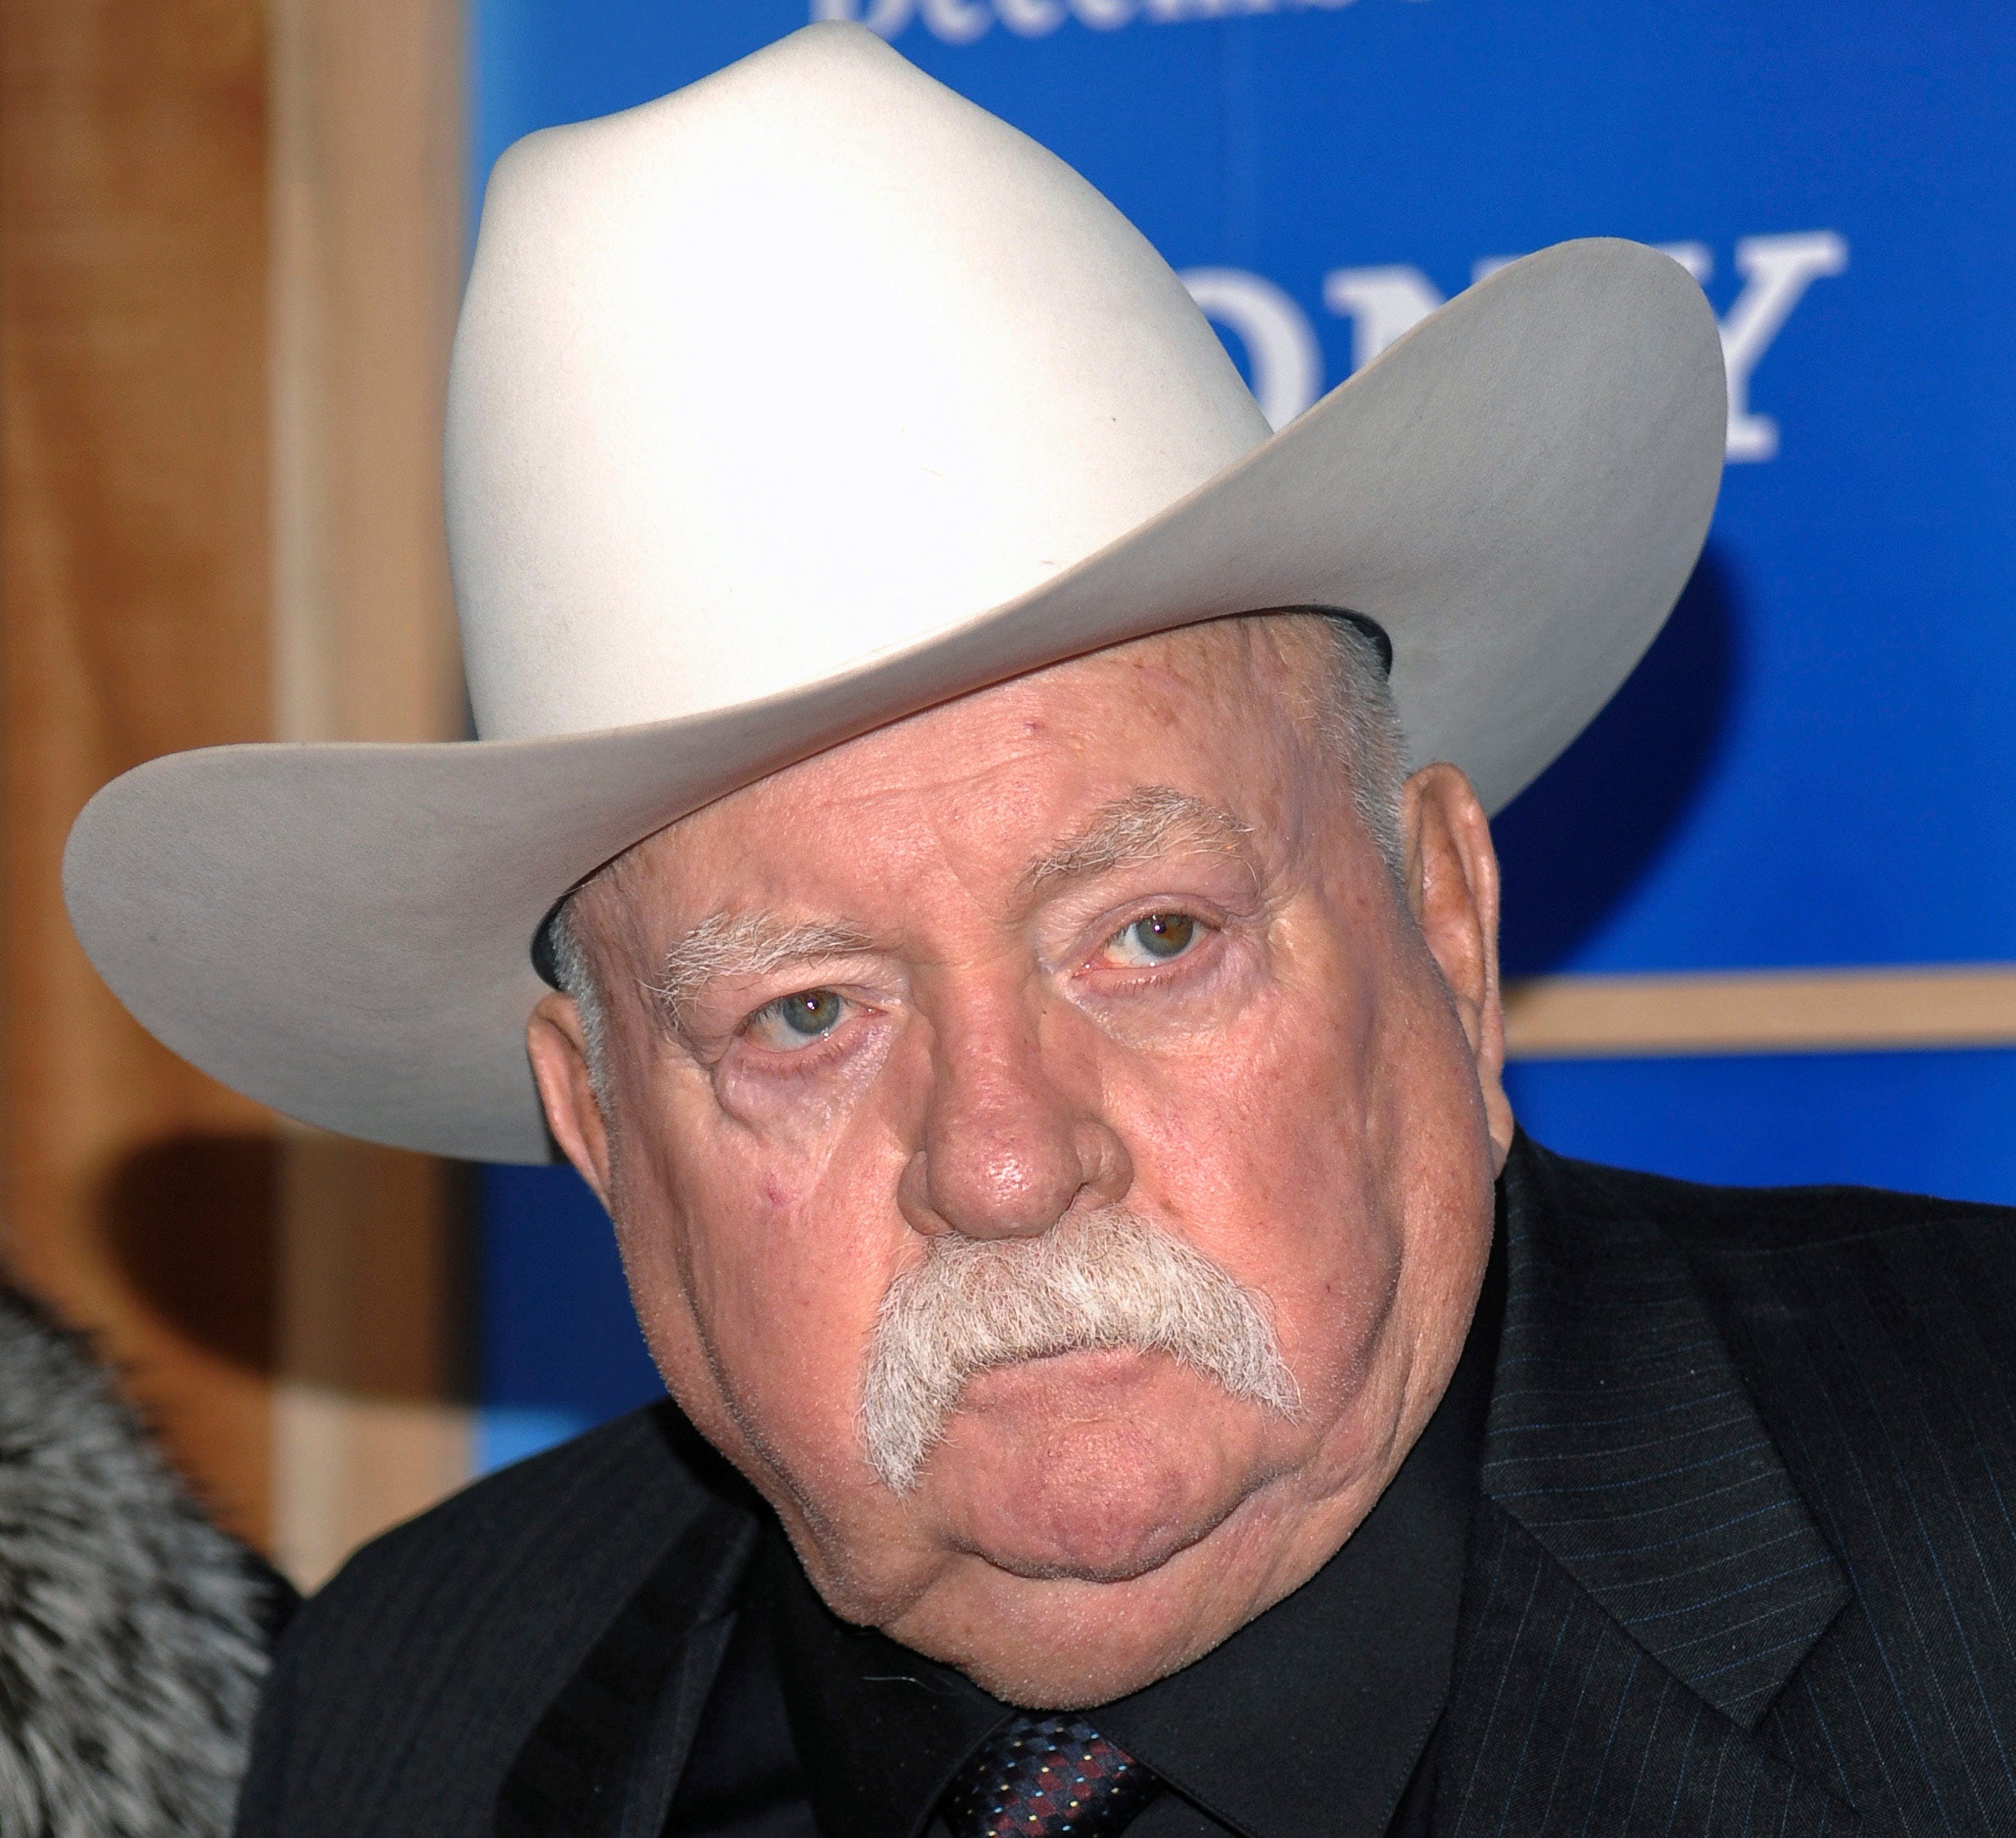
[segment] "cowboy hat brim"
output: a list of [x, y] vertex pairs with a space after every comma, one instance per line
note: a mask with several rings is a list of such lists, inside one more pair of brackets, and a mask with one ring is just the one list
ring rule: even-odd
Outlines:
[[1561, 244], [1508, 266], [1453, 301], [1268, 442], [1165, 511], [1039, 587], [930, 640], [784, 694], [643, 726], [520, 742], [231, 746], [160, 758], [101, 790], [74, 824], [64, 859], [66, 901], [83, 947], [114, 992], [155, 1036], [224, 1083], [307, 1123], [386, 1144], [488, 1161], [545, 1161], [552, 1153], [525, 1055], [524, 1027], [543, 989], [529, 955], [535, 929], [562, 894], [626, 847], [710, 801], [853, 736], [1006, 678], [1160, 630], [1275, 606], [1346, 607], [1379, 623], [1394, 647], [1393, 685], [1411, 760], [1452, 760], [1495, 812], [1544, 768], [1606, 703], [1655, 637], [1698, 558], [1720, 480], [1727, 403], [1718, 328], [1700, 289], [1670, 258], [1639, 244], [1602, 238]]

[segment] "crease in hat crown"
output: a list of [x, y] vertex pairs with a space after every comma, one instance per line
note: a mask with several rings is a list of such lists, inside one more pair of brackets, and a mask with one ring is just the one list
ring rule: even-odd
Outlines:
[[932, 639], [1013, 599], [1142, 524], [1266, 440], [1270, 429], [1209, 325], [1163, 258], [1097, 190], [1033, 141], [925, 75], [861, 25], [809, 26], [713, 77], [621, 114], [532, 135], [504, 155], [491, 179], [451, 368], [447, 434], [450, 544], [473, 706], [483, 738], [516, 738], [616, 728], [729, 706], [822, 679]]

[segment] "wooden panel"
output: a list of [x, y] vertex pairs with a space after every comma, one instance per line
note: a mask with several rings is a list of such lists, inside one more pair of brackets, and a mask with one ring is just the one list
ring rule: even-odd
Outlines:
[[275, 379], [276, 661], [278, 728], [289, 739], [434, 740], [460, 737], [465, 720], [442, 526], [441, 437], [447, 359], [459, 294], [462, 237], [461, 8], [454, 0], [273, 0], [273, 372]]
[[[273, 67], [274, 690], [279, 732], [293, 740], [456, 738], [464, 721], [442, 529], [440, 426], [462, 250], [459, 8], [450, 0], [276, 0], [270, 10]], [[467, 1477], [469, 1455], [459, 1324], [465, 1302], [457, 1174], [441, 1162], [289, 1129], [282, 1180], [280, 1387], [276, 1400], [274, 1534], [276, 1558], [303, 1585], [318, 1582], [361, 1540], [429, 1504]]]
[[446, 0], [0, 0], [0, 345], [7, 620], [0, 648], [0, 796], [4, 806], [7, 933], [0, 954], [7, 1250], [17, 1275], [101, 1335], [181, 1463], [228, 1522], [313, 1581], [360, 1539], [433, 1500], [466, 1473], [457, 1175], [444, 1164], [311, 1136], [225, 1092], [150, 1042], [83, 962], [60, 908], [56, 865], [71, 818], [99, 784], [137, 762], [180, 747], [262, 737], [450, 738], [463, 721], [441, 534], [440, 414], [461, 248], [459, 11]]
[[1508, 1051], [1514, 1058], [1619, 1056], [1999, 1046], [2016, 1046], [2016, 966], [1990, 965], [1800, 971], [1538, 979], [1508, 985], [1505, 994]]
[[273, 1548], [277, 1561], [304, 1587], [320, 1583], [365, 1539], [434, 1503], [468, 1478], [470, 1458], [461, 1326], [467, 1292], [458, 1170], [433, 1159], [302, 1131], [287, 1141], [282, 1176], [281, 1382], [274, 1402]]
[[7, 920], [3, 957], [7, 1246], [18, 1275], [102, 1337], [184, 1465], [231, 1525], [257, 1539], [267, 1531], [275, 1152], [266, 1118], [154, 1045], [99, 984], [69, 935], [56, 879], [69, 823], [101, 782], [161, 751], [271, 733], [265, 346], [267, 255], [265, 44], [258, 0], [0, 0], [0, 426], [6, 617], [0, 647]]

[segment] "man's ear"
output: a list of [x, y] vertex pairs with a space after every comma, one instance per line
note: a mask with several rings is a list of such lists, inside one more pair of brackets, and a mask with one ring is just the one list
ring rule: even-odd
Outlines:
[[611, 1208], [610, 1158], [607, 1125], [590, 1078], [585, 1038], [576, 1003], [567, 995], [553, 992], [541, 998], [528, 1022], [526, 1042], [529, 1057], [549, 1127], [562, 1150], [607, 1209]]
[[1513, 1118], [1503, 1085], [1504, 1034], [1497, 962], [1500, 875], [1487, 818], [1467, 777], [1452, 764], [1439, 763], [1423, 767], [1408, 781], [1403, 794], [1404, 832], [1407, 840], [1407, 894], [1415, 918], [1453, 998], [1472, 1054], [1498, 1168], [1502, 1171], [1512, 1138]]

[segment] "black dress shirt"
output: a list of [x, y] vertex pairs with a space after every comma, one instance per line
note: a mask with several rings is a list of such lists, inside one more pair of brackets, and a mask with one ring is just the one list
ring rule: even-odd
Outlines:
[[[1447, 1700], [1469, 1522], [1475, 1500], [1502, 1307], [1501, 1257], [1495, 1253], [1476, 1320], [1449, 1392], [1385, 1494], [1346, 1544], [1308, 1583], [1186, 1669], [1086, 1715], [1098, 1729], [1155, 1772], [1166, 1789], [1129, 1827], [1130, 1838], [1411, 1838], [1427, 1831], [1436, 1782], [1436, 1732]], [[957, 1673], [829, 1613], [773, 1525], [769, 1526], [665, 1831], [676, 1838], [943, 1838], [934, 1809], [953, 1774], [1012, 1710]]]

